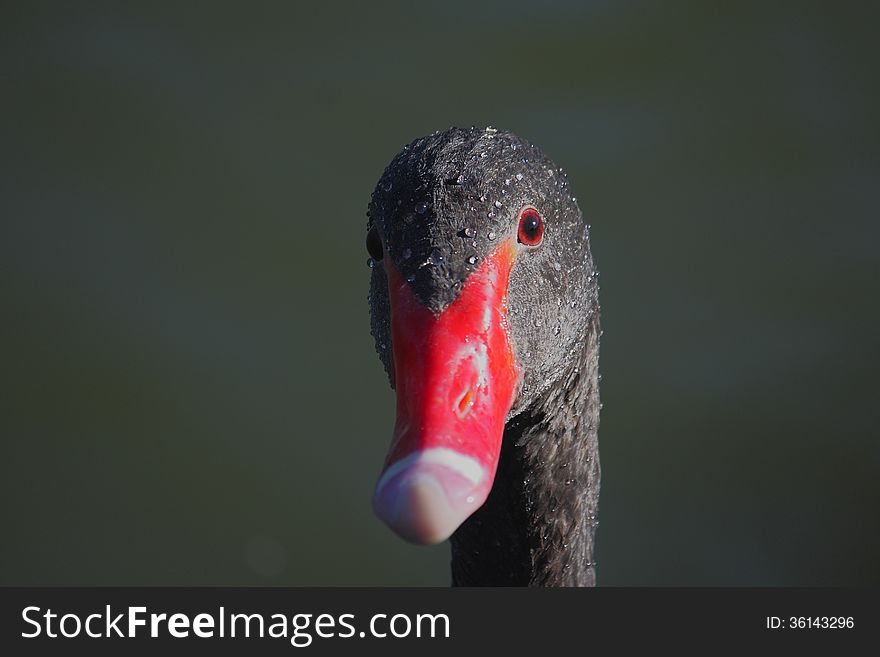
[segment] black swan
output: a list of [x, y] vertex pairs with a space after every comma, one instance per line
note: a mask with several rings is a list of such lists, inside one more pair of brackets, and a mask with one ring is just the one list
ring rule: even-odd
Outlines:
[[597, 277], [589, 247], [589, 232], [562, 170], [533, 145], [511, 133], [488, 128], [452, 129], [413, 141], [394, 157], [376, 186], [369, 203], [367, 245], [372, 271], [369, 297], [372, 335], [398, 401], [393, 438], [372, 502], [376, 514], [404, 539], [425, 545], [451, 539], [453, 586], [588, 586], [596, 584], [593, 552], [600, 474], [597, 435], [599, 410], [598, 377], [599, 314]]

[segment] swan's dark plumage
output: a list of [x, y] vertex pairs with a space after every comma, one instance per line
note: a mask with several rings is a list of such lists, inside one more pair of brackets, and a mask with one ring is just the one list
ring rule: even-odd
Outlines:
[[[391, 161], [376, 187], [369, 206], [369, 227], [380, 232], [385, 253], [424, 306], [438, 314], [456, 298], [468, 277], [502, 240], [516, 234], [516, 214], [524, 204], [533, 204], [543, 215], [546, 227], [543, 245], [520, 253], [512, 270], [508, 292], [510, 334], [517, 361], [523, 366], [523, 385], [507, 417], [500, 463], [489, 499], [451, 536], [453, 581], [458, 585], [592, 585], [595, 581], [593, 545], [599, 487], [597, 432], [599, 410], [597, 365], [599, 330], [597, 278], [589, 247], [589, 232], [562, 170], [533, 145], [509, 132], [455, 128], [413, 141]], [[390, 376], [393, 371], [389, 300], [385, 271], [377, 266], [372, 272], [370, 298], [372, 330], [380, 356]]]

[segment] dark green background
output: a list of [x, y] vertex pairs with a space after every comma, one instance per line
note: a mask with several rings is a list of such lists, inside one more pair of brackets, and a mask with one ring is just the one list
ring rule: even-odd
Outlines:
[[372, 187], [390, 159], [408, 140], [451, 125], [491, 124], [531, 138], [563, 167], [592, 227], [593, 250], [602, 275], [602, 493], [598, 549], [599, 583], [678, 585], [880, 584], [880, 444], [878, 440], [878, 181], [877, 17], [842, 3], [545, 2], [340, 5], [221, 3], [4, 4], [0, 17], [2, 391], [0, 584], [447, 584], [448, 547], [416, 548], [397, 540], [370, 512], [370, 495], [389, 440], [394, 402], [369, 337], [364, 213]]

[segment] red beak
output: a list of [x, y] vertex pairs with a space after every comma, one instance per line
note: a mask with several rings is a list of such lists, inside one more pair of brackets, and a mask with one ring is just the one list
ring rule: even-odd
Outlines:
[[389, 260], [385, 259], [390, 298], [397, 413], [392, 443], [374, 495], [373, 506], [378, 516], [403, 538], [416, 543], [436, 543], [446, 539], [487, 499], [497, 468], [506, 416], [512, 405], [521, 376], [510, 341], [506, 302], [509, 278], [517, 248], [512, 240], [503, 242], [466, 281], [458, 298], [437, 316], [421, 304]]

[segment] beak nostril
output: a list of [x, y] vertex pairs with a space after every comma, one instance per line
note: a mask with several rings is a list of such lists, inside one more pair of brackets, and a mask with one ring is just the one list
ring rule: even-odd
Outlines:
[[459, 396], [456, 402], [455, 407], [456, 414], [461, 418], [465, 417], [469, 413], [475, 402], [475, 395], [472, 387], [467, 387]]

